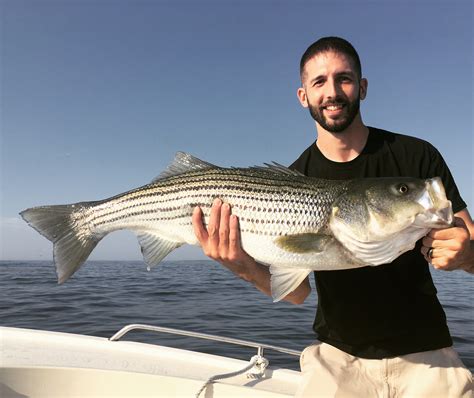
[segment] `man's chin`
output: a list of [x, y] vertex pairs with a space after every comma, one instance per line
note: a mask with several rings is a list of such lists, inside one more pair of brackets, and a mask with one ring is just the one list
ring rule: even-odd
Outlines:
[[349, 126], [346, 121], [343, 121], [339, 123], [326, 123], [323, 125], [322, 126], [325, 130], [331, 133], [344, 133]]
[[343, 134], [348, 130], [345, 128], [343, 129], [338, 129], [326, 130], [329, 132], [333, 134]]
[[350, 125], [354, 119], [353, 118], [349, 123], [350, 115], [345, 114], [343, 115], [338, 115], [337, 118], [334, 114], [333, 118], [328, 117], [320, 113], [312, 112], [310, 107], [310, 113], [313, 118], [318, 124], [320, 126], [325, 130], [331, 133], [344, 133]]

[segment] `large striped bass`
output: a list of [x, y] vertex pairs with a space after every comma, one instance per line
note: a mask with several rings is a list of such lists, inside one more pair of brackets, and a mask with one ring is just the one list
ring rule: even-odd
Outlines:
[[54, 259], [59, 283], [66, 281], [86, 260], [99, 241], [110, 232], [123, 229], [130, 229], [137, 235], [146, 264], [151, 267], [156, 265], [173, 250], [184, 244], [198, 244], [192, 225], [192, 213], [195, 205], [203, 209], [203, 222], [207, 225], [212, 204], [216, 197], [231, 205], [232, 213], [239, 217], [242, 247], [250, 256], [270, 267], [272, 294], [276, 302], [295, 289], [312, 270], [326, 270], [345, 269], [389, 263], [403, 253], [413, 248], [416, 242], [431, 229], [450, 226], [453, 221], [453, 212], [440, 179], [382, 178], [336, 181], [311, 178], [276, 164], [249, 168], [221, 168], [184, 153], [178, 153], [170, 166], [150, 184], [104, 200], [66, 205], [43, 206], [28, 209], [20, 213], [29, 224], [54, 244]]

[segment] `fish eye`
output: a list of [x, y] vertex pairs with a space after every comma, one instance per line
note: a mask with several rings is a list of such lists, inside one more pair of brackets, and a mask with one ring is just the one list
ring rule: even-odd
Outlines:
[[405, 184], [400, 184], [397, 189], [399, 193], [404, 194], [406, 194], [409, 190], [408, 186]]

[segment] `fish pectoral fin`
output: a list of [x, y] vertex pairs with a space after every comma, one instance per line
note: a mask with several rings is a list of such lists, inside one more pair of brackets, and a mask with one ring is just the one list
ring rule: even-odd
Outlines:
[[291, 235], [281, 236], [275, 239], [275, 244], [282, 249], [288, 252], [297, 253], [319, 252], [323, 252], [329, 243], [334, 240], [333, 236], [313, 233], [303, 233], [301, 234], [297, 234]]
[[158, 265], [170, 252], [179, 247], [183, 245], [183, 242], [172, 241], [164, 238], [161, 236], [155, 233], [147, 231], [148, 232], [138, 232], [137, 236], [141, 249], [144, 260], [149, 270], [154, 266]]
[[271, 288], [273, 301], [275, 302], [279, 301], [293, 291], [299, 286], [312, 270], [310, 269], [298, 269], [282, 267], [270, 266], [271, 280]]

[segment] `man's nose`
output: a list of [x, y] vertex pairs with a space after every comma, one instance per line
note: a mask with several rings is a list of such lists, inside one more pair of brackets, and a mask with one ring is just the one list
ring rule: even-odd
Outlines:
[[326, 82], [325, 89], [325, 97], [329, 99], [334, 99], [340, 95], [340, 88], [336, 81], [332, 80], [334, 79], [330, 79]]

